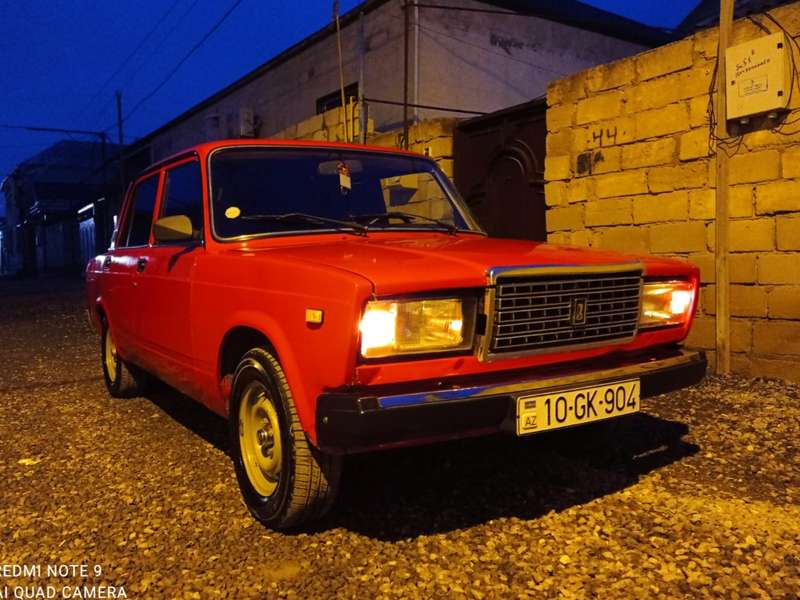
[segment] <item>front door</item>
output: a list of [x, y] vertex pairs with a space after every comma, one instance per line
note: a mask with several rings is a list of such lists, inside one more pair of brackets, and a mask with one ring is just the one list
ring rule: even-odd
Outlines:
[[198, 378], [193, 375], [197, 364], [193, 357], [192, 324], [191, 320], [192, 276], [198, 257], [205, 252], [202, 239], [203, 228], [202, 185], [199, 162], [194, 159], [168, 167], [164, 172], [164, 184], [156, 219], [168, 216], [185, 215], [191, 220], [195, 234], [193, 241], [162, 243], [155, 241], [144, 256], [144, 264], [140, 274], [141, 314], [137, 327], [148, 356], [148, 366], [170, 384], [189, 395], [195, 395]]

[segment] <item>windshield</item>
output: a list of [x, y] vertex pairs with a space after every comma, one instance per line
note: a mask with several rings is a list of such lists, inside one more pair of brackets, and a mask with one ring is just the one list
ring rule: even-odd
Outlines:
[[220, 238], [315, 230], [342, 230], [363, 233], [367, 230], [407, 229], [480, 231], [456, 195], [449, 182], [432, 161], [412, 157], [353, 150], [240, 147], [217, 151], [212, 155], [210, 163], [211, 200], [214, 231]]

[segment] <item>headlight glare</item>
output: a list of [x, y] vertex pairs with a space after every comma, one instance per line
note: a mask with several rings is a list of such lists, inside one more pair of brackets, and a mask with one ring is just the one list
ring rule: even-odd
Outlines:
[[695, 289], [691, 282], [683, 280], [646, 282], [643, 284], [640, 323], [641, 328], [657, 327], [682, 324], [689, 319], [694, 301]]
[[439, 299], [401, 300], [381, 300], [368, 302], [361, 320], [359, 328], [361, 335], [361, 354], [366, 358], [375, 358], [398, 355], [464, 349], [472, 346], [472, 335], [464, 324], [474, 321], [475, 301], [471, 299], [451, 298]]

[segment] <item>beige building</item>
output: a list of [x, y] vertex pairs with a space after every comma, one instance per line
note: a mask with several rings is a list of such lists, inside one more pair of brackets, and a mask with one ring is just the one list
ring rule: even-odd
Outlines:
[[[713, 350], [715, 326], [715, 165], [709, 128], [709, 89], [714, 72], [717, 48], [717, 30], [709, 29], [659, 48], [586, 70], [552, 82], [548, 89], [546, 185], [548, 239], [560, 243], [678, 256], [700, 265], [703, 285], [700, 312], [689, 341], [696, 346]], [[792, 111], [783, 125], [773, 122], [768, 128], [752, 127], [730, 143], [730, 256], [733, 370], [751, 375], [777, 376], [800, 382], [800, 128]], [[780, 30], [771, 20], [757, 16], [735, 22], [732, 44]], [[800, 34], [800, 2], [771, 10], [773, 18], [793, 36]], [[790, 108], [795, 112], [800, 106], [800, 79], [795, 76]], [[800, 48], [790, 47], [798, 62]]]

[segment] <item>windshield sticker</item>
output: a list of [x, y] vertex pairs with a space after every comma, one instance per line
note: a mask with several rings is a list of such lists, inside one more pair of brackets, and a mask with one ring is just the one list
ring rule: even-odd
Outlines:
[[241, 210], [235, 206], [231, 206], [226, 209], [224, 214], [226, 218], [230, 219], [234, 219], [238, 218], [241, 214]]

